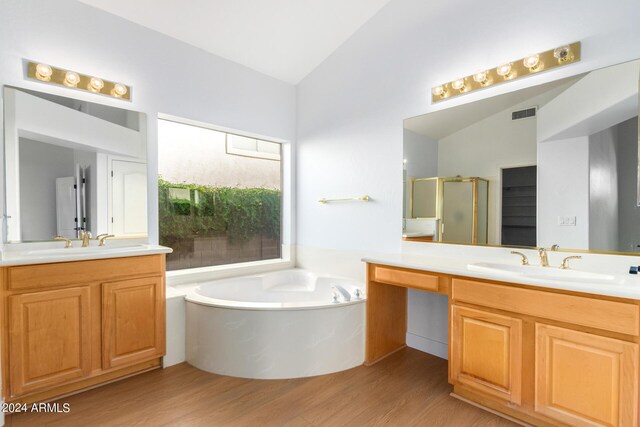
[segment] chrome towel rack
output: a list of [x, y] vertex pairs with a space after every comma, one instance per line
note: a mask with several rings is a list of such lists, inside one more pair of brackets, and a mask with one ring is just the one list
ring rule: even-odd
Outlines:
[[372, 199], [367, 195], [351, 198], [343, 198], [331, 199], [323, 198], [319, 200], [319, 203], [324, 203], [322, 204], [337, 202], [350, 202], [357, 201], [368, 202]]

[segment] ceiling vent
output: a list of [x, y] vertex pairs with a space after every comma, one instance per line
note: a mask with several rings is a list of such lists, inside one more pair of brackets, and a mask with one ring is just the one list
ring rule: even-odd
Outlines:
[[516, 120], [534, 117], [536, 116], [537, 107], [531, 107], [521, 110], [512, 112], [512, 120]]

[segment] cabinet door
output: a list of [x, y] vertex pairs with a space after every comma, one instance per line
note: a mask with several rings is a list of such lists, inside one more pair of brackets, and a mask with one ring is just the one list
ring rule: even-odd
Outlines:
[[519, 319], [475, 309], [453, 305], [451, 315], [452, 323], [450, 339], [451, 351], [451, 375], [453, 382], [519, 405], [521, 401], [522, 337], [522, 321]]
[[164, 355], [165, 349], [165, 309], [164, 282], [160, 276], [140, 279], [134, 279], [102, 284], [103, 308], [103, 369], [129, 365]]
[[9, 317], [10, 339], [9, 353], [10, 363], [10, 391], [12, 396], [18, 396], [23, 394], [48, 388], [87, 376], [91, 370], [91, 335], [90, 292], [89, 287], [68, 288], [70, 289], [46, 291], [9, 296]]
[[637, 426], [638, 379], [638, 344], [542, 324], [536, 324], [536, 375], [535, 410], [549, 417], [574, 426]]

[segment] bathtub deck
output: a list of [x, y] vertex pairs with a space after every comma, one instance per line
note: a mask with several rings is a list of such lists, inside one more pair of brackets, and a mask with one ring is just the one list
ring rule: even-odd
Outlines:
[[184, 364], [147, 373], [60, 400], [71, 404], [71, 414], [20, 414], [7, 417], [5, 425], [12, 426], [144, 426], [285, 426], [360, 426], [385, 424], [406, 426], [417, 425], [442, 426], [510, 426], [515, 424], [448, 396], [451, 390], [447, 382], [447, 365], [446, 361], [412, 349], [404, 349], [372, 367], [359, 367], [340, 373], [310, 378], [290, 380], [250, 380], [227, 377], [207, 373]]

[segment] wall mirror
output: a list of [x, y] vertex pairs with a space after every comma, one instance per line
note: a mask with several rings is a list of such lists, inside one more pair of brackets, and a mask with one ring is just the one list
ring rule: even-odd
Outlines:
[[640, 59], [602, 69], [404, 120], [404, 198], [403, 239], [413, 241], [529, 247], [550, 247], [557, 244], [562, 249], [632, 253], [640, 252], [640, 212], [638, 115]]
[[11, 87], [4, 87], [4, 157], [5, 183], [4, 242], [47, 241], [58, 235], [71, 239], [77, 239], [82, 231], [88, 231], [95, 235], [106, 233], [121, 237], [141, 237], [147, 235], [147, 155], [146, 116], [142, 113], [64, 97]]

